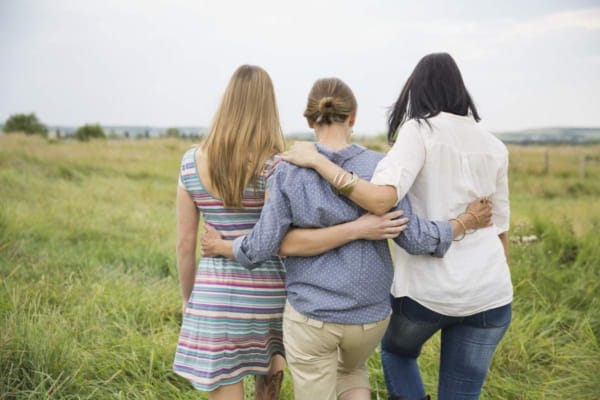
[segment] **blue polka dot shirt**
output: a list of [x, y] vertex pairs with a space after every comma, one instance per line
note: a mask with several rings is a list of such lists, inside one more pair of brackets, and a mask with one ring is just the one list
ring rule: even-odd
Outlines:
[[[326, 322], [349, 324], [366, 324], [386, 319], [390, 312], [389, 293], [393, 278], [393, 266], [387, 241], [356, 240], [320, 255], [309, 257], [285, 257], [284, 262], [287, 271], [286, 284], [288, 300], [295, 309], [307, 317]], [[276, 254], [287, 231], [294, 227], [317, 228], [348, 222], [361, 216], [365, 211], [346, 197], [336, 194], [331, 185], [311, 169], [303, 168], [281, 161], [269, 181], [269, 197], [263, 208], [260, 218], [250, 233], [235, 240], [233, 246], [235, 257], [241, 264], [250, 268]], [[452, 226], [446, 221], [428, 221], [413, 214], [408, 198], [403, 198], [397, 206], [409, 220], [409, 227], [395, 239], [396, 243], [411, 254], [426, 254], [442, 258], [452, 242]], [[362, 179], [369, 180], [382, 154], [353, 144], [335, 153], [317, 144], [318, 150], [332, 161], [346, 170], [358, 174]]]

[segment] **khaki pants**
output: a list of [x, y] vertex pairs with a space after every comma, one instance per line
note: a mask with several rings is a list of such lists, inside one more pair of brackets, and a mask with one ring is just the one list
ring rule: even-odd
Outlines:
[[368, 373], [365, 363], [381, 340], [389, 322], [389, 318], [375, 323], [353, 325], [329, 323], [311, 319], [301, 314], [288, 303], [285, 308], [283, 326], [283, 338], [288, 366], [291, 373], [294, 387], [295, 400], [335, 400], [338, 395], [350, 389], [361, 388], [370, 389]]

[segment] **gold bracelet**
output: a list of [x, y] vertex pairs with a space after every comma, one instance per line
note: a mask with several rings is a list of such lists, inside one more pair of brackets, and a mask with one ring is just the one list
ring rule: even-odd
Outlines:
[[333, 188], [337, 190], [339, 186], [340, 186], [344, 176], [345, 176], [346, 172], [346, 171], [342, 169], [337, 173], [333, 179], [332, 184]]
[[[479, 223], [480, 225], [480, 220], [478, 216], [472, 212], [470, 211], [465, 211], [458, 216], [459, 219], [461, 215], [468, 214], [469, 214], [473, 216], [476, 220], [478, 225]], [[477, 228], [469, 230], [465, 230], [466, 235], [467, 234], [471, 234], [477, 231]]]
[[346, 174], [347, 174], [345, 170], [341, 170], [341, 171], [337, 173], [333, 180], [331, 184], [335, 193], [339, 195], [339, 187], [342, 186], [342, 183]]
[[457, 238], [453, 238], [453, 241], [459, 241], [463, 240], [466, 235], [466, 230], [467, 230], [465, 225], [462, 221], [457, 218], [452, 218], [448, 220], [451, 221], [456, 220], [463, 228], [463, 235]]
[[350, 181], [349, 181], [344, 185], [338, 189], [338, 193], [344, 195], [344, 196], [348, 196], [351, 194], [359, 179], [358, 175], [352, 172], [351, 171], [351, 176]]

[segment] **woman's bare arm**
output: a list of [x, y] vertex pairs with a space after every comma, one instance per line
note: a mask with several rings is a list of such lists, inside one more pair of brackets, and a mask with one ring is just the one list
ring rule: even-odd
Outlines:
[[508, 231], [507, 231], [498, 235], [503, 247], [506, 259], [508, 262], [509, 254], [509, 248]]
[[394, 211], [381, 216], [366, 214], [353, 221], [324, 228], [299, 228], [290, 230], [286, 235], [279, 250], [279, 254], [283, 256], [312, 256], [321, 254], [346, 244], [352, 241], [361, 239], [368, 240], [393, 239], [406, 229], [408, 220], [401, 217], [402, 211]]
[[[324, 228], [298, 228], [290, 230], [285, 236], [279, 250], [279, 256], [311, 256], [318, 255], [358, 239], [375, 240], [394, 238], [400, 234], [406, 227], [408, 220], [402, 217], [402, 211], [394, 211], [381, 216], [366, 214], [353, 221]], [[203, 255], [209, 256], [220, 255], [233, 259], [232, 241], [223, 240], [215, 229], [207, 225], [206, 232], [202, 239], [202, 247]]]
[[189, 194], [185, 189], [178, 187], [177, 192], [177, 242], [176, 249], [179, 280], [183, 305], [184, 309], [192, 291], [195, 278], [196, 266], [196, 253], [197, 235], [199, 219], [199, 214], [194, 203]]
[[[279, 250], [279, 256], [313, 256], [321, 254], [346, 244], [354, 240], [380, 240], [397, 238], [407, 227], [408, 219], [402, 217], [402, 211], [398, 210], [379, 216], [367, 213], [354, 221], [323, 228], [298, 228], [288, 231], [283, 240]], [[450, 221], [454, 239], [465, 234], [464, 228], [471, 229], [477, 229], [490, 226], [491, 222], [491, 203], [481, 203], [479, 199], [469, 204], [467, 208], [468, 213], [464, 213]], [[202, 239], [202, 251], [205, 256], [221, 255], [233, 259], [232, 241], [223, 240], [217, 231], [209, 225], [205, 225], [206, 231]]]
[[[400, 209], [380, 216], [366, 214], [354, 221], [324, 228], [305, 229], [299, 228], [290, 230], [286, 235], [278, 253], [283, 256], [311, 256], [318, 255], [358, 239], [371, 240], [394, 239], [408, 228], [408, 218], [400, 218], [403, 213]], [[449, 221], [452, 227], [453, 238], [461, 237], [466, 233], [464, 229], [474, 230], [486, 227], [491, 225], [492, 207], [490, 203], [477, 199], [469, 204], [465, 212]]]
[[[362, 208], [376, 215], [383, 215], [396, 205], [398, 201], [397, 192], [395, 188], [391, 186], [384, 186], [376, 185], [362, 179], [359, 179], [353, 190], [348, 197]], [[314, 169], [326, 180], [333, 185], [336, 177], [344, 170], [317, 151], [314, 143], [310, 142], [296, 142], [292, 148], [281, 155], [282, 159], [297, 165]]]

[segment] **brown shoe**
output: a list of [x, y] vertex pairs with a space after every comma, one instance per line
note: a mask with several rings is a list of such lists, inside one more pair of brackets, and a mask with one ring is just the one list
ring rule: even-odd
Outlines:
[[279, 396], [283, 379], [283, 370], [271, 375], [259, 375], [255, 376], [255, 400], [279, 400]]

